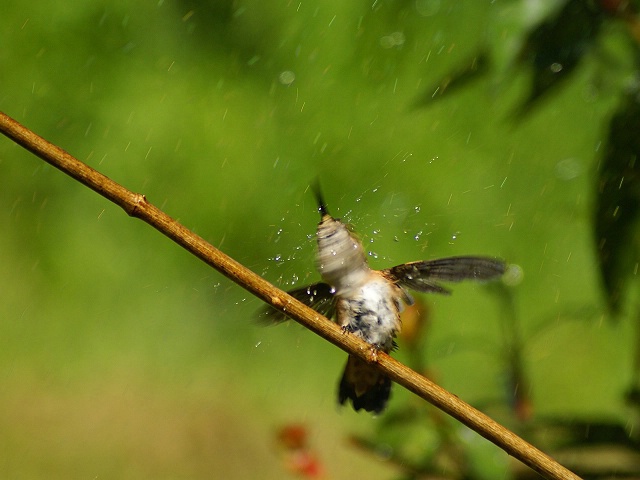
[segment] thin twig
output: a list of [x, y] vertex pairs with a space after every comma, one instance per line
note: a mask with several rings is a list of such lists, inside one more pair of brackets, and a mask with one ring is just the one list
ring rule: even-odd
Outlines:
[[580, 479], [566, 468], [487, 416], [396, 360], [381, 352], [377, 354], [377, 359], [372, 359], [370, 345], [353, 335], [346, 334], [335, 324], [263, 279], [214, 247], [147, 201], [144, 195], [132, 192], [78, 160], [60, 148], [40, 137], [0, 111], [0, 132], [37, 156], [121, 207], [131, 216], [141, 219], [226, 276], [253, 294], [348, 353], [369, 361], [375, 361], [379, 368], [393, 380], [455, 418], [511, 455], [549, 479]]

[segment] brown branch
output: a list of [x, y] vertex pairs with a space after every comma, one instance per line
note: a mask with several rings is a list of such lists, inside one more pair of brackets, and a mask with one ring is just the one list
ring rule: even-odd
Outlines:
[[133, 193], [39, 136], [0, 111], [0, 132], [37, 156], [121, 207], [131, 216], [141, 219], [250, 292], [348, 353], [369, 361], [376, 361], [379, 368], [393, 380], [455, 418], [534, 470], [550, 479], [580, 479], [578, 477], [551, 458], [487, 416], [396, 360], [381, 352], [377, 356], [377, 360], [372, 360], [370, 345], [354, 336], [346, 334], [335, 324], [274, 286], [226, 255], [180, 224], [146, 200], [145, 195]]

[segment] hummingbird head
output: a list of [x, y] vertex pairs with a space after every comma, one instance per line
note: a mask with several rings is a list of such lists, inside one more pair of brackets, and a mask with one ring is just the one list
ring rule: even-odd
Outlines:
[[320, 189], [318, 180], [312, 186], [318, 206], [318, 210], [322, 217], [317, 230], [317, 266], [325, 282], [340, 292], [358, 287], [365, 281], [370, 272], [362, 244], [356, 235], [343, 223], [329, 214]]

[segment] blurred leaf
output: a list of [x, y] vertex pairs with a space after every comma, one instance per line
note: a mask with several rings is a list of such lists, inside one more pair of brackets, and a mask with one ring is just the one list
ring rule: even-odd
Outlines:
[[517, 116], [521, 117], [527, 114], [543, 96], [547, 95], [559, 86], [560, 82], [572, 74], [583, 58], [593, 46], [602, 25], [604, 14], [591, 0], [569, 0], [557, 13], [543, 22], [530, 32], [526, 39], [520, 55], [520, 62], [532, 66], [532, 81], [528, 97], [518, 110]]
[[638, 247], [640, 239], [638, 235], [637, 223], [640, 210], [640, 179], [637, 162], [640, 151], [640, 104], [637, 94], [625, 98], [619, 111], [615, 114], [610, 123], [607, 144], [602, 161], [598, 170], [594, 225], [598, 259], [601, 277], [606, 291], [608, 306], [612, 313], [619, 315], [627, 280], [638, 269]]
[[415, 109], [425, 107], [453, 92], [457, 92], [463, 87], [467, 86], [473, 81], [479, 78], [489, 70], [490, 66], [490, 59], [488, 54], [485, 50], [481, 50], [473, 55], [461, 66], [451, 71], [434, 84], [428, 87], [420, 98], [414, 104]]
[[[566, 417], [539, 418], [532, 430], [535, 436], [539, 438], [538, 442], [546, 442], [551, 444], [550, 451], [551, 455], [584, 479], [626, 478], [637, 478], [640, 473], [640, 456], [638, 452], [639, 444], [630, 434], [628, 422], [623, 423], [603, 418], [585, 419]], [[530, 471], [519, 471], [515, 477], [519, 479], [533, 478]]]
[[631, 437], [626, 426], [621, 424], [614, 420], [600, 419], [585, 419], [566, 417], [548, 417], [539, 419], [536, 423], [538, 429], [542, 430], [555, 443], [554, 448], [561, 449], [579, 446], [606, 444], [614, 444], [627, 446], [636, 449], [640, 447], [637, 441]]
[[473, 471], [473, 466], [468, 457], [468, 453], [459, 438], [453, 435], [439, 435], [435, 449], [421, 455], [416, 459], [406, 452], [411, 451], [409, 438], [405, 438], [404, 444], [391, 445], [378, 439], [374, 440], [363, 436], [350, 436], [349, 441], [352, 446], [377, 457], [381, 457], [396, 467], [403, 474], [402, 479], [425, 479], [436, 478], [440, 479], [453, 478], [464, 478], [469, 479], [480, 478], [477, 473]]

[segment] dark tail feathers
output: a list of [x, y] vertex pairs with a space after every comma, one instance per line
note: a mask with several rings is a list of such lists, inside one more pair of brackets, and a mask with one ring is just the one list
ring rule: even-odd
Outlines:
[[372, 412], [379, 414], [384, 410], [390, 397], [391, 387], [391, 380], [372, 366], [356, 357], [349, 356], [345, 370], [339, 385], [338, 398], [339, 404], [344, 405], [349, 398], [355, 411], [362, 409], [368, 412]]

